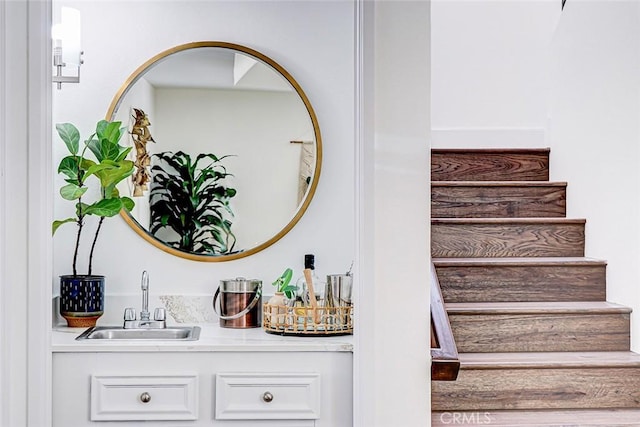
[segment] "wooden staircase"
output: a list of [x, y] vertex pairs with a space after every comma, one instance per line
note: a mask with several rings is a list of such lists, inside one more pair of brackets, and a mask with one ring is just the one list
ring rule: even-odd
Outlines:
[[474, 150], [434, 149], [432, 153], [432, 231], [431, 240], [433, 261], [459, 354], [460, 366], [457, 381], [432, 381], [432, 426], [602, 426], [640, 426], [640, 356], [630, 351], [630, 308], [606, 302], [606, 262], [584, 257], [585, 219], [566, 219], [566, 182], [549, 182], [549, 149]]

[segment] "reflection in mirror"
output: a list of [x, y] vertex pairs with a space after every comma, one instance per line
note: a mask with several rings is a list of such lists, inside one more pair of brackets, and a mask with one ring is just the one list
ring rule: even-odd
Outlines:
[[220, 42], [198, 42], [176, 47], [160, 54], [145, 63], [128, 79], [112, 102], [107, 117], [129, 125], [137, 169], [133, 180], [122, 191], [136, 197], [136, 207], [130, 216], [124, 213], [125, 220], [144, 238], [165, 251], [194, 260], [221, 261], [243, 257], [264, 249], [285, 235], [301, 217], [309, 204], [318, 181], [322, 154], [319, 128], [311, 105], [298, 84], [284, 69], [267, 57], [246, 47]]

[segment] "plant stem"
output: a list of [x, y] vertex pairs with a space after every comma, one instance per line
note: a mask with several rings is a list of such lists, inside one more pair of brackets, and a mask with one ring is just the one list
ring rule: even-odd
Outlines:
[[90, 252], [89, 258], [88, 271], [88, 275], [92, 275], [92, 263], [93, 255], [97, 239], [103, 222], [105, 218], [104, 216], [101, 216], [95, 233]]
[[72, 268], [73, 272], [73, 276], [77, 276], [77, 260], [80, 242], [82, 232], [83, 224], [83, 220], [84, 216], [81, 209], [82, 203], [82, 196], [78, 200], [77, 224], [78, 228], [76, 239]]
[[74, 253], [72, 267], [74, 277], [75, 276], [77, 276], [77, 259], [80, 241], [81, 233], [82, 233], [83, 221], [82, 217], [78, 217], [77, 223], [78, 229], [77, 233]]

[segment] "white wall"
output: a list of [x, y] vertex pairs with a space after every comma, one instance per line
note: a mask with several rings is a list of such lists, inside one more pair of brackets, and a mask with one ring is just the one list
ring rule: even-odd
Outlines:
[[568, 1], [551, 47], [553, 70], [550, 133], [552, 179], [568, 181], [568, 216], [587, 218], [586, 254], [607, 261], [608, 300], [633, 307], [636, 313], [632, 316], [632, 343], [635, 350], [640, 349], [640, 240], [640, 73], [640, 13], [638, 1]]
[[[326, 274], [346, 271], [354, 257], [354, 141], [354, 5], [350, 2], [211, 1], [207, 2], [83, 1], [63, 3], [77, 8], [82, 12], [84, 60], [81, 84], [65, 85], [62, 91], [54, 91], [53, 122], [68, 121], [77, 123], [83, 135], [87, 135], [96, 121], [105, 115], [112, 98], [128, 76], [148, 58], [171, 47], [191, 41], [214, 40], [233, 42], [258, 50], [283, 66], [298, 82], [310, 100], [317, 114], [324, 143], [324, 155], [321, 176], [315, 197], [304, 216], [288, 235], [271, 247], [250, 257], [223, 263], [201, 263], [178, 258], [156, 249], [140, 238], [119, 218], [105, 222], [94, 262], [94, 273], [107, 275], [107, 293], [138, 293], [140, 272], [145, 268], [150, 273], [152, 293], [213, 294], [220, 280], [241, 276], [263, 279], [267, 293], [272, 291], [270, 284], [287, 267], [293, 267], [300, 275], [304, 253], [316, 253], [318, 273]], [[54, 240], [54, 292], [58, 288], [56, 276], [70, 271], [74, 227], [70, 225], [58, 230]], [[72, 207], [63, 204], [57, 196], [55, 200], [55, 217], [65, 217]], [[61, 157], [61, 144], [57, 142], [54, 163]], [[87, 263], [82, 259], [81, 271]]]
[[434, 147], [456, 146], [461, 147], [503, 146], [510, 147], [544, 143], [548, 112], [549, 82], [549, 44], [560, 13], [560, 0], [433, 0], [432, 5], [432, 143]]
[[[369, 376], [357, 378], [360, 388], [356, 390], [356, 398], [365, 397], [368, 406], [358, 408], [364, 412], [363, 427], [430, 426], [430, 350], [428, 341], [430, 320], [429, 307], [429, 201], [428, 190], [429, 170], [430, 28], [430, 3], [417, 1], [385, 1], [374, 4], [373, 61], [364, 65], [373, 67], [373, 76], [365, 69], [365, 84], [364, 113], [365, 123], [364, 138], [363, 169], [360, 176], [364, 194], [372, 196], [360, 207], [371, 209], [360, 216], [365, 227], [362, 242], [369, 242], [371, 232], [373, 244], [372, 253], [364, 252], [363, 265], [372, 269], [369, 285], [361, 287], [363, 303], [361, 320], [373, 322], [373, 336], [359, 350], [362, 373]], [[372, 89], [367, 86], [367, 78], [373, 78]]]

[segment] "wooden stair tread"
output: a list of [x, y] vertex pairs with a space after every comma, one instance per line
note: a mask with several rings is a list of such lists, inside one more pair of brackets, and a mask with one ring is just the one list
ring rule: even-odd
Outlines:
[[640, 426], [640, 409], [584, 409], [580, 410], [555, 410], [487, 411], [463, 411], [456, 414], [458, 422], [454, 423], [453, 413], [441, 412], [432, 412], [432, 426], [437, 427], [454, 425], [471, 426], [487, 425], [501, 427], [512, 427], [516, 426], [531, 427], [601, 427]]
[[537, 369], [558, 368], [562, 369], [585, 368], [640, 368], [640, 354], [629, 351], [609, 351], [599, 352], [532, 352], [490, 353], [459, 353], [460, 369], [493, 369], [497, 370], [506, 369]]
[[489, 257], [478, 257], [476, 258], [431, 258], [436, 267], [452, 267], [475, 266], [493, 265], [508, 266], [544, 266], [565, 265], [569, 266], [592, 265], [606, 265], [607, 261], [586, 257], [505, 257], [501, 258]]
[[431, 187], [566, 187], [568, 182], [535, 181], [431, 181]]
[[531, 225], [550, 224], [586, 224], [586, 219], [570, 218], [563, 218], [545, 217], [543, 218], [431, 218], [431, 224], [445, 224], [458, 225], [462, 224], [485, 225], [494, 225], [517, 224]]
[[456, 315], [465, 314], [469, 315], [478, 314], [541, 314], [545, 313], [562, 314], [581, 314], [586, 313], [590, 314], [601, 313], [630, 313], [632, 310], [628, 307], [603, 301], [599, 301], [587, 302], [582, 301], [578, 302], [502, 302], [446, 303], [445, 306], [449, 315]]

